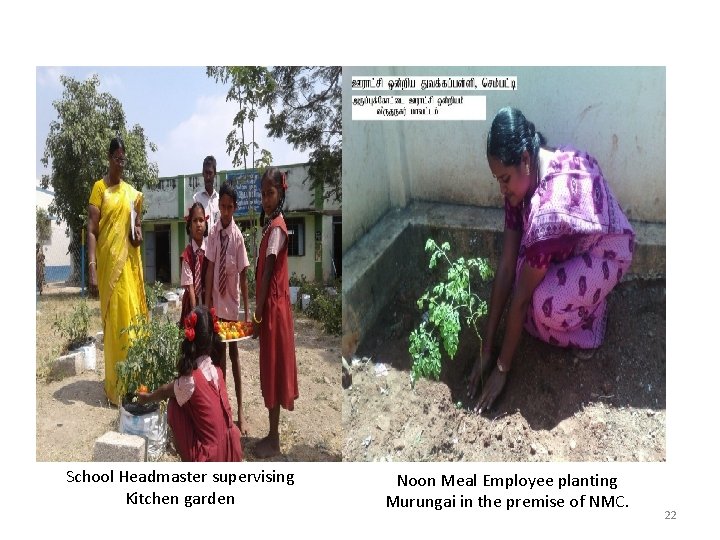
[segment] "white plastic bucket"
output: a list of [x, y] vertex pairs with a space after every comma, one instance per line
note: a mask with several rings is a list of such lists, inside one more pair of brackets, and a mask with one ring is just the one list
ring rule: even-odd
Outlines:
[[301, 306], [303, 311], [307, 310], [310, 304], [311, 298], [309, 294], [303, 294], [301, 300]]
[[296, 304], [297, 300], [298, 290], [299, 292], [299, 287], [297, 286], [290, 286], [289, 288], [291, 304], [293, 305]]
[[96, 371], [96, 348], [94, 343], [90, 344], [79, 348], [79, 349], [83, 356], [83, 366], [85, 370], [92, 371]]
[[161, 413], [160, 409], [154, 411], [146, 414], [138, 415], [134, 415], [130, 413], [121, 405], [120, 407], [119, 432], [144, 437], [146, 441], [147, 461], [157, 461], [160, 456], [164, 453], [167, 441], [167, 413], [164, 408]]

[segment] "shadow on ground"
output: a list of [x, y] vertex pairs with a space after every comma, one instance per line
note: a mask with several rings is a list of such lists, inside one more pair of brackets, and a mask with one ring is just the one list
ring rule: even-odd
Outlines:
[[61, 402], [66, 405], [71, 405], [77, 402], [82, 402], [91, 406], [107, 408], [109, 403], [105, 395], [103, 380], [75, 380], [59, 388], [53, 392], [53, 398]]

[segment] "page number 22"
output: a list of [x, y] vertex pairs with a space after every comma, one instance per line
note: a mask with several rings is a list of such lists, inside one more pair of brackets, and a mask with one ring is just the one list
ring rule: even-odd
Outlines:
[[675, 520], [676, 518], [676, 511], [665, 511], [665, 519], [668, 520]]

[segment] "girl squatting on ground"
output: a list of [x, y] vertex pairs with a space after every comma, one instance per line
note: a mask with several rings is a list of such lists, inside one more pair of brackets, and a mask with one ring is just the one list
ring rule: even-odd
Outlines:
[[204, 306], [198, 306], [184, 319], [185, 333], [178, 365], [178, 378], [150, 393], [137, 393], [140, 404], [168, 399], [168, 422], [173, 432], [176, 446], [183, 461], [212, 462], [242, 461], [242, 450], [239, 428], [234, 424], [224, 376], [220, 368], [212, 364], [211, 353], [222, 345], [218, 332], [216, 316]]
[[256, 274], [258, 281], [256, 289], [256, 309], [253, 316], [254, 338], [260, 338], [260, 368], [261, 390], [269, 416], [269, 434], [255, 446], [256, 456], [263, 458], [280, 454], [279, 425], [280, 406], [290, 411], [294, 409], [294, 400], [299, 397], [298, 389], [292, 312], [289, 291], [288, 256], [288, 233], [282, 210], [287, 189], [286, 174], [275, 167], [269, 167], [261, 179], [262, 206], [261, 219], [263, 230], [256, 263]]

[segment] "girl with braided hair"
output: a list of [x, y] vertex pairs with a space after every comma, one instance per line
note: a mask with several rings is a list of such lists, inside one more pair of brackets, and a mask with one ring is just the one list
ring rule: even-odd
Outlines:
[[255, 446], [256, 456], [264, 458], [280, 454], [279, 425], [280, 406], [291, 411], [294, 407], [294, 400], [298, 398], [298, 389], [292, 312], [289, 291], [288, 258], [288, 233], [283, 214], [283, 208], [287, 187], [286, 174], [275, 167], [269, 167], [261, 179], [262, 208], [261, 217], [263, 232], [256, 261], [256, 275], [258, 280], [256, 290], [256, 308], [253, 316], [254, 338], [260, 338], [260, 368], [261, 390], [269, 415], [269, 434]]
[[242, 461], [242, 449], [239, 429], [234, 423], [222, 369], [212, 364], [211, 353], [222, 345], [218, 332], [217, 321], [213, 311], [199, 305], [191, 311], [183, 322], [185, 335], [178, 363], [178, 377], [173, 381], [149, 393], [137, 392], [138, 402], [142, 404], [168, 399], [168, 422], [172, 430], [176, 446], [183, 461], [204, 462], [232, 462]]

